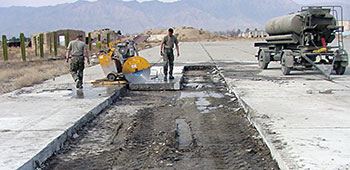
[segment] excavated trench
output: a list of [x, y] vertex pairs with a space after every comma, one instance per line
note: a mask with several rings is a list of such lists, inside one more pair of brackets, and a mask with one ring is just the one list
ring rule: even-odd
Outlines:
[[248, 121], [235, 96], [227, 91], [224, 81], [219, 75], [215, 67], [207, 66], [187, 67], [184, 76], [184, 88], [180, 91], [130, 91], [98, 116], [70, 139], [62, 150], [47, 161], [44, 165], [43, 169], [137, 169], [278, 169], [276, 162], [272, 159], [269, 150], [257, 132]]

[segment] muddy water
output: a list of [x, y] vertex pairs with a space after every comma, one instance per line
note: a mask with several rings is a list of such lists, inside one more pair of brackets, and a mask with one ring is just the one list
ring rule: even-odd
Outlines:
[[44, 169], [278, 169], [276, 162], [272, 160], [269, 151], [256, 131], [246, 119], [242, 110], [232, 94], [228, 94], [225, 85], [219, 75], [213, 74], [213, 69], [190, 71], [185, 72], [185, 88], [181, 91], [145, 92], [130, 92], [110, 107], [72, 138], [62, 151], [45, 163]]

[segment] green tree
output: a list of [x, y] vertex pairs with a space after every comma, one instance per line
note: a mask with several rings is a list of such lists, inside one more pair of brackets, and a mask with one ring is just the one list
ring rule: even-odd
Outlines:
[[54, 37], [54, 55], [57, 56], [57, 51], [58, 41], [57, 32], [52, 33], [55, 35], [53, 35]]
[[23, 33], [20, 33], [20, 43], [21, 49], [22, 61], [26, 61], [26, 57], [25, 46], [25, 37]]
[[92, 44], [91, 37], [91, 33], [92, 32], [88, 33], [88, 41], [89, 49], [91, 52], [92, 48]]
[[4, 61], [7, 61], [8, 59], [8, 48], [6, 35], [2, 35], [2, 40], [3, 54]]
[[68, 47], [70, 38], [69, 37], [69, 32], [67, 31], [65, 35], [65, 47], [67, 48]]
[[35, 48], [35, 56], [38, 56], [37, 47], [37, 37], [35, 35], [33, 39], [34, 39], [34, 44], [33, 44]]
[[110, 35], [112, 34], [108, 33], [107, 34], [107, 47], [109, 45], [110, 41]]
[[101, 43], [102, 45], [101, 41], [98, 41], [96, 45], [96, 48], [100, 50], [101, 48]]
[[52, 54], [52, 39], [50, 35], [49, 40], [49, 53]]
[[40, 51], [40, 57], [43, 58], [44, 58], [44, 48], [43, 44], [44, 44], [43, 38], [43, 34], [40, 34], [39, 37]]

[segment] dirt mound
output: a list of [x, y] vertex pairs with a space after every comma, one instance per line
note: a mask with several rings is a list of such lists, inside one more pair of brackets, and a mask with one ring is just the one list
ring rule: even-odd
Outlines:
[[[179, 41], [213, 41], [226, 40], [229, 38], [228, 37], [220, 35], [215, 34], [201, 29], [197, 29], [192, 27], [187, 27], [183, 26], [185, 27], [176, 27], [174, 30], [174, 34], [178, 37]], [[157, 36], [157, 35], [161, 37], [160, 35], [167, 35], [167, 29], [151, 29], [153, 30], [148, 30], [143, 32], [142, 35], [150, 35]]]

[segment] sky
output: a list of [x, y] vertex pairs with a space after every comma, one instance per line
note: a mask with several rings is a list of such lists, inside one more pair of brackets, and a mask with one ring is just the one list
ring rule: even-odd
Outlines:
[[[0, 0], [0, 7], [20, 6], [28, 6], [35, 7], [44, 6], [55, 5], [65, 3], [71, 3], [76, 1], [78, 0]], [[336, 2], [339, 0], [293, 0], [296, 2], [300, 4], [304, 4], [322, 2]], [[178, 0], [161, 0], [159, 1], [168, 2], [173, 2]], [[146, 1], [150, 1], [148, 0], [138, 0], [139, 2]], [[95, 0], [87, 0], [90, 1], [97, 1]]]
[[[76, 2], [78, 0], [0, 0], [0, 7], [20, 6], [28, 6], [35, 7], [46, 6], [55, 5], [59, 4]], [[159, 1], [168, 2], [173, 2], [177, 0], [161, 0]], [[148, 0], [137, 0], [141, 2], [144, 1], [150, 1]], [[95, 0], [85, 0], [88, 1], [97, 1]], [[127, 1], [129, 0], [124, 0]]]

